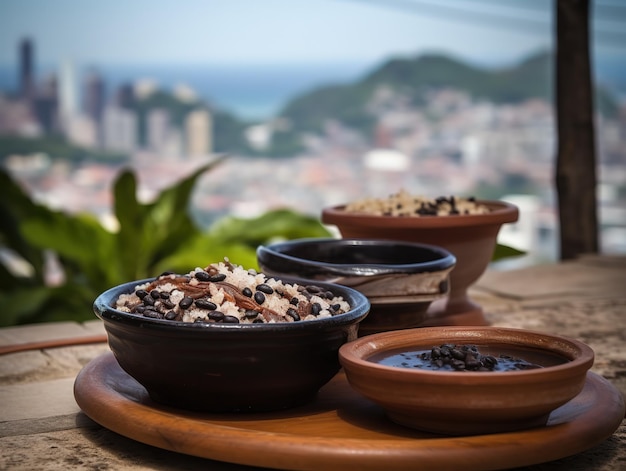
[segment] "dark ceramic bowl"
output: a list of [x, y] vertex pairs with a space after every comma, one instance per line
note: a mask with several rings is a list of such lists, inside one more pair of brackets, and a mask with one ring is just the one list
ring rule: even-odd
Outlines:
[[257, 247], [257, 259], [262, 271], [270, 276], [287, 276], [335, 283], [354, 288], [367, 296], [371, 304], [371, 312], [359, 327], [359, 335], [366, 335], [377, 332], [418, 326], [424, 318], [427, 309], [433, 300], [447, 295], [449, 274], [456, 264], [456, 258], [446, 249], [432, 245], [386, 240], [315, 238], [293, 240]]
[[352, 307], [350, 311], [327, 318], [295, 322], [267, 324], [202, 324], [153, 319], [117, 310], [112, 307], [121, 294], [132, 293], [136, 286], [150, 280], [142, 280], [125, 283], [105, 291], [94, 301], [94, 313], [103, 320], [110, 347], [121, 367], [145, 387], [153, 401], [184, 409], [207, 411], [266, 411], [283, 409], [306, 403], [313, 399], [320, 388], [339, 371], [338, 350], [341, 345], [356, 338], [358, 323], [368, 314], [369, 302], [364, 295], [351, 288], [319, 282], [315, 284], [344, 298]]
[[[453, 435], [466, 435], [503, 432], [526, 429], [545, 425], [551, 412], [572, 399], [582, 391], [588, 371], [594, 360], [594, 352], [590, 347], [574, 339], [527, 330], [491, 327], [431, 327], [376, 334], [343, 345], [339, 352], [341, 362], [349, 382], [354, 389], [381, 406], [392, 421], [413, 428], [429, 432]], [[492, 355], [497, 358], [503, 354], [542, 366], [535, 369], [515, 369], [511, 371], [448, 371], [415, 366], [416, 361], [412, 352], [426, 352], [443, 344], [475, 345], [482, 354]], [[390, 361], [389, 356], [410, 353], [398, 361]], [[507, 361], [499, 358], [500, 364]]]

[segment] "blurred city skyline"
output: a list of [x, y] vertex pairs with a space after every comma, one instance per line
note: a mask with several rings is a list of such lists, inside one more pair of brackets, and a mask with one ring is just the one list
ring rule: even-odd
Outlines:
[[[33, 1], [3, 0], [0, 4], [0, 90], [11, 92], [17, 89], [19, 60], [17, 52], [20, 41], [28, 39], [34, 43], [34, 79], [40, 82], [70, 62], [79, 78], [94, 70], [115, 87], [128, 80], [150, 79], [164, 82], [155, 85], [167, 88], [177, 85], [190, 85], [204, 100], [248, 119], [268, 119], [290, 98], [317, 85], [355, 80], [384, 61], [394, 57], [412, 57], [434, 52], [451, 56], [480, 66], [501, 67], [512, 65], [537, 52], [553, 49], [553, 1], [531, 0], [504, 2], [489, 0], [317, 0], [302, 2], [279, 0], [214, 0], [81, 2], [76, 0]], [[626, 17], [626, 5], [607, 0], [591, 1], [592, 45], [596, 80], [610, 83], [622, 98], [626, 93], [626, 32], [621, 31]]]

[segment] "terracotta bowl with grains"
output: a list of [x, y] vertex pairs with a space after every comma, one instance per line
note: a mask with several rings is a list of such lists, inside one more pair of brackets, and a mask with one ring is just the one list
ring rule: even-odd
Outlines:
[[445, 298], [434, 301], [430, 307], [425, 325], [488, 325], [482, 307], [468, 296], [468, 290], [484, 272], [492, 259], [500, 229], [503, 224], [517, 222], [520, 210], [514, 205], [503, 201], [480, 200], [452, 196], [433, 198], [418, 197], [402, 191], [385, 198], [369, 198], [323, 209], [321, 219], [324, 224], [336, 226], [343, 238], [371, 238], [437, 245], [451, 252], [456, 258], [456, 265], [450, 276], [450, 291]]

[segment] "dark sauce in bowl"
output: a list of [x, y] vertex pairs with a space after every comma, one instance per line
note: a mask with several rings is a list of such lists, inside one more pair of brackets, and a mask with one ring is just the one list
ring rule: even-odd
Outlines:
[[369, 361], [383, 365], [401, 368], [443, 371], [456, 371], [479, 372], [492, 371], [496, 372], [528, 370], [565, 363], [567, 359], [561, 356], [549, 352], [529, 349], [517, 349], [507, 346], [498, 347], [469, 345], [444, 344], [423, 350], [411, 350], [403, 349], [391, 350], [376, 354], [368, 358]]

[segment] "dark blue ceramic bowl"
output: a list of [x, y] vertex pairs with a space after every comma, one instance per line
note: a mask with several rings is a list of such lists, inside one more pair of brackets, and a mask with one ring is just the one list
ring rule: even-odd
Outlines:
[[427, 309], [433, 301], [446, 295], [449, 290], [449, 274], [455, 266], [456, 258], [446, 249], [433, 245], [387, 240], [319, 238], [307, 238], [281, 242], [257, 248], [257, 259], [262, 271], [269, 276], [289, 276], [334, 283], [354, 288], [367, 296], [371, 304], [371, 312], [359, 327], [360, 335], [419, 326], [425, 319]]
[[369, 312], [370, 304], [366, 296], [351, 288], [322, 282], [312, 283], [345, 298], [352, 308], [349, 312], [326, 318], [296, 322], [268, 324], [202, 324], [153, 319], [117, 310], [112, 307], [121, 294], [133, 292], [136, 286], [150, 280], [140, 280], [123, 284], [110, 289], [98, 296], [94, 303], [94, 312], [104, 323], [110, 347], [121, 367], [144, 387], [154, 401], [183, 409], [206, 411], [268, 411], [294, 407], [311, 401], [321, 387], [329, 381], [339, 370], [338, 350], [343, 344], [356, 338], [358, 325]]

